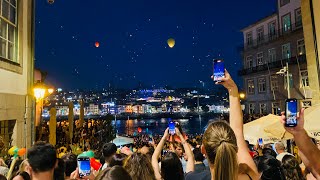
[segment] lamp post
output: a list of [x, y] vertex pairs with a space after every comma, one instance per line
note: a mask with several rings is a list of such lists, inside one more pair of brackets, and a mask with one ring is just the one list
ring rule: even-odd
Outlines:
[[289, 100], [291, 98], [290, 87], [290, 76], [289, 71], [288, 60], [286, 63], [286, 66], [279, 70], [279, 71], [275, 74], [282, 75], [286, 74], [287, 77], [286, 78], [287, 84], [286, 82], [287, 88], [287, 95]]
[[39, 127], [40, 124], [41, 126], [42, 120], [43, 106], [44, 102], [44, 98], [48, 96], [54, 92], [54, 89], [47, 86], [42, 83], [36, 83], [33, 90], [34, 94], [34, 96], [36, 99], [36, 113], [35, 126], [38, 127]]

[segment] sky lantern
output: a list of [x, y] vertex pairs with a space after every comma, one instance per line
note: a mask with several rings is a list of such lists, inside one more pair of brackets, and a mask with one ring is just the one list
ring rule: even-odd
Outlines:
[[175, 40], [172, 38], [171, 38], [167, 40], [167, 43], [170, 48], [173, 48], [175, 45]]
[[54, 2], [54, 0], [47, 0], [49, 4], [53, 4]]
[[95, 42], [95, 46], [97, 49], [100, 45], [100, 43], [99, 42]]
[[137, 127], [139, 128], [137, 129], [140, 134], [142, 132], [142, 128], [141, 127]]

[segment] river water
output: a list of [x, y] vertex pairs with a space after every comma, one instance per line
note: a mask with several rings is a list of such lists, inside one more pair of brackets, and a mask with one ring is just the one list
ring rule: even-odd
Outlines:
[[153, 119], [140, 119], [130, 120], [132, 119], [126, 120], [116, 120], [115, 124], [113, 120], [113, 124], [116, 128], [118, 134], [135, 134], [139, 132], [141, 129], [141, 133], [146, 134], [163, 134], [165, 130], [168, 126], [169, 121], [175, 121], [179, 122], [181, 126], [183, 131], [188, 134], [190, 134], [203, 133], [208, 123], [212, 119], [208, 119], [196, 117], [193, 117], [189, 119], [173, 119], [169, 118]]

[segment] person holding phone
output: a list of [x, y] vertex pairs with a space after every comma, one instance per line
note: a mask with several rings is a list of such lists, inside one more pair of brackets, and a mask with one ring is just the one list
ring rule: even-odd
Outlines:
[[[184, 179], [184, 174], [181, 161], [175, 152], [167, 152], [164, 156], [161, 161], [161, 170], [159, 166], [158, 159], [160, 157], [163, 147], [170, 135], [169, 131], [169, 127], [165, 131], [163, 136], [156, 148], [152, 156], [152, 164], [155, 174], [157, 180], [164, 179], [164, 180], [171, 179], [175, 179], [180, 180]], [[175, 134], [178, 135], [188, 157], [188, 161], [186, 167], [186, 173], [194, 171], [194, 159], [193, 154], [190, 147], [186, 141], [178, 128], [175, 128]]]
[[243, 131], [243, 116], [240, 104], [240, 101], [238, 89], [231, 77], [229, 73], [225, 69], [224, 76], [217, 81], [216, 81], [213, 75], [212, 78], [216, 83], [224, 86], [229, 91], [230, 115], [230, 126], [224, 121], [215, 121], [209, 124], [203, 136], [201, 151], [208, 159], [210, 169], [199, 173], [190, 173], [186, 175], [186, 180], [196, 180], [200, 179], [211, 180], [211, 179], [218, 180], [246, 180], [259, 179], [260, 176], [256, 166], [252, 158], [248, 152], [248, 147], [245, 141]]
[[308, 135], [308, 134], [304, 128], [304, 108], [302, 108], [298, 114], [297, 112], [297, 116], [296, 120], [297, 120], [296, 126], [292, 127], [288, 127], [287, 124], [287, 116], [285, 112], [282, 112], [281, 115], [280, 120], [287, 132], [288, 132], [293, 135], [295, 142], [299, 149], [299, 154], [305, 166], [310, 170], [312, 174], [316, 179], [320, 179], [320, 151], [317, 147], [311, 140], [311, 139]]

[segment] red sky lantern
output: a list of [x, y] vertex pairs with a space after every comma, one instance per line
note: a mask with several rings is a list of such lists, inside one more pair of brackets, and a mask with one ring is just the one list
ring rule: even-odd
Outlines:
[[95, 46], [97, 49], [100, 45], [100, 43], [99, 42], [95, 42]]
[[142, 128], [140, 127], [138, 127], [138, 132], [141, 133], [142, 132]]

